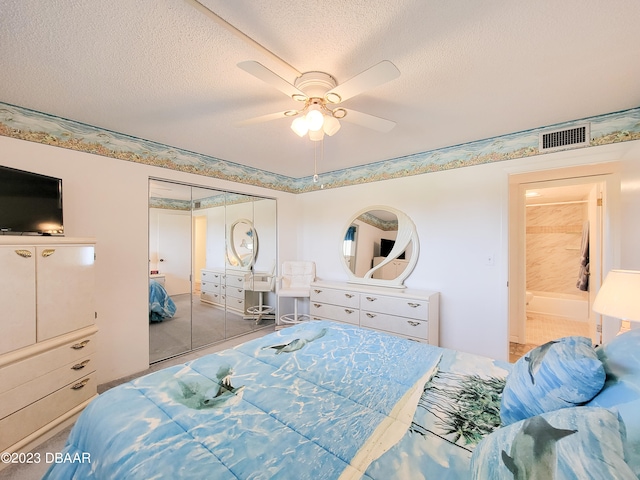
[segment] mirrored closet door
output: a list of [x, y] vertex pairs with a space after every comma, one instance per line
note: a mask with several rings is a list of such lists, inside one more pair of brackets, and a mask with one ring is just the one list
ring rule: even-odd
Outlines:
[[150, 364], [152, 363], [253, 331], [274, 324], [274, 315], [271, 306], [275, 305], [276, 225], [276, 200], [159, 180], [151, 179], [149, 186], [149, 291]]

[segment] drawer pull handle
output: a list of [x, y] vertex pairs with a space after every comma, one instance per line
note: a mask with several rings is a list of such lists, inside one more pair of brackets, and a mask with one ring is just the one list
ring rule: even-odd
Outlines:
[[345, 309], [345, 311], [347, 314], [351, 314], [354, 313], [354, 310], [350, 309]]
[[46, 258], [54, 254], [55, 253], [55, 249], [46, 249], [44, 250], [43, 250], [41, 255]]
[[420, 306], [422, 304], [416, 303], [408, 302], [408, 305], [413, 308], [416, 308]]
[[366, 313], [366, 316], [370, 318], [372, 318], [376, 317], [376, 314], [370, 313]]
[[420, 325], [420, 322], [413, 321], [407, 320], [407, 323], [412, 326], [415, 327]]
[[90, 362], [90, 360], [88, 359], [80, 363], [76, 364], [71, 367], [74, 370], [80, 370], [86, 367]]
[[75, 350], [79, 350], [85, 347], [90, 341], [91, 340], [84, 340], [84, 341], [72, 345], [71, 348]]
[[317, 295], [318, 294], [322, 293], [322, 290], [318, 289], [314, 289], [314, 291]]
[[20, 250], [15, 250], [15, 253], [20, 256], [24, 258], [30, 258], [32, 255], [31, 251], [23, 249], [18, 249]]
[[89, 378], [86, 378], [81, 381], [71, 386], [71, 389], [76, 390], [78, 390], [82, 388], [89, 382]]
[[375, 301], [376, 300], [378, 299], [375, 297], [373, 297], [367, 296], [366, 299], [371, 302]]
[[345, 296], [350, 299], [351, 297], [352, 299], [355, 295], [353, 294], [345, 293]]
[[323, 304], [315, 303], [313, 304], [315, 308], [320, 308], [322, 305]]

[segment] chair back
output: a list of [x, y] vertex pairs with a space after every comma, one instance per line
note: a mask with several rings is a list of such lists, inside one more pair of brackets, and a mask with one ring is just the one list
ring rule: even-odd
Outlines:
[[316, 273], [315, 263], [310, 261], [285, 261], [282, 266], [282, 289], [299, 289], [310, 288], [310, 284], [315, 281]]

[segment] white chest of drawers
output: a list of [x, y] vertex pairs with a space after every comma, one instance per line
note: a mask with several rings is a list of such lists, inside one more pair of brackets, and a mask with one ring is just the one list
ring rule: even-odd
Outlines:
[[236, 313], [243, 315], [245, 312], [245, 299], [244, 280], [246, 272], [237, 270], [211, 269], [201, 269], [201, 301], [233, 310]]
[[27, 450], [65, 426], [82, 410], [97, 393], [95, 374], [95, 336], [94, 259], [95, 245], [93, 239], [32, 237], [0, 237], [0, 303], [3, 307], [3, 331], [0, 340], [0, 452], [14, 452]]
[[438, 346], [439, 328], [439, 292], [362, 286], [344, 283], [314, 282], [311, 286], [310, 311], [312, 318], [339, 321], [386, 332]]

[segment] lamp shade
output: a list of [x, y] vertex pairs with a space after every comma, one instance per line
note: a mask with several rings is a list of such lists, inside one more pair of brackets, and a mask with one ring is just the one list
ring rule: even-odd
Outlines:
[[291, 125], [291, 129], [298, 135], [302, 137], [307, 134], [308, 130], [308, 127], [304, 117], [299, 117], [295, 119], [294, 119]]
[[318, 110], [314, 109], [310, 109], [306, 116], [305, 115], [306, 122], [310, 131], [318, 131], [322, 128], [324, 121], [324, 115]]
[[339, 121], [335, 117], [327, 115], [324, 120], [323, 130], [328, 136], [332, 136], [339, 130], [341, 126]]
[[640, 271], [620, 270], [611, 270], [607, 275], [597, 295], [593, 305], [593, 310], [598, 313], [624, 320], [640, 321]]

